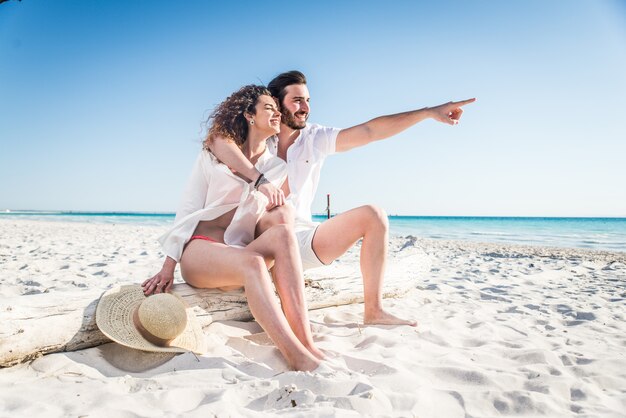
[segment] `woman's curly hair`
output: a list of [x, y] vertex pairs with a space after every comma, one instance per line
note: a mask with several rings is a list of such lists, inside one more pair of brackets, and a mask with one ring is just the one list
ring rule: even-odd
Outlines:
[[270, 92], [266, 87], [257, 85], [246, 85], [231, 95], [218, 105], [206, 122], [211, 124], [203, 144], [204, 149], [209, 150], [210, 143], [217, 137], [221, 137], [234, 142], [241, 148], [246, 141], [249, 127], [247, 121], [244, 116], [245, 112], [252, 114], [256, 113], [255, 107], [257, 103], [259, 96], [264, 95], [272, 96]]

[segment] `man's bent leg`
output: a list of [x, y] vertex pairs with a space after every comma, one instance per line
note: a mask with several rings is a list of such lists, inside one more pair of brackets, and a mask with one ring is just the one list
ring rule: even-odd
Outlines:
[[381, 209], [371, 205], [367, 205], [353, 209], [338, 215], [324, 222], [319, 226], [313, 239], [312, 247], [317, 256], [324, 264], [328, 264], [342, 255], [360, 239], [363, 238], [360, 257], [360, 264], [364, 287], [364, 298], [365, 304], [364, 323], [369, 324], [403, 324], [415, 326], [416, 322], [402, 319], [387, 313], [382, 306], [382, 289], [387, 252], [388, 238], [388, 221], [386, 213]]
[[259, 237], [264, 232], [273, 226], [284, 224], [293, 225], [295, 220], [295, 213], [292, 207], [288, 205], [281, 205], [283, 206], [276, 207], [265, 213], [258, 222], [255, 231], [255, 237]]

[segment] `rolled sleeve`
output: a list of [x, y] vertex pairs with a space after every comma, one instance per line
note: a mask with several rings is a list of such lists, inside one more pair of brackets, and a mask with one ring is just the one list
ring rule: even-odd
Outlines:
[[338, 128], [315, 125], [316, 131], [314, 134], [315, 139], [314, 144], [324, 155], [330, 155], [336, 153], [336, 142], [338, 133], [342, 130]]

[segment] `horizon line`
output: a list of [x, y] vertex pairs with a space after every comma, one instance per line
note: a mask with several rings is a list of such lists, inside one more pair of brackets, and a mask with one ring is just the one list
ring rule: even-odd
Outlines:
[[[101, 211], [79, 210], [63, 210], [49, 209], [45, 210], [37, 209], [5, 209], [0, 211], [0, 215], [26, 215], [30, 214], [35, 215], [89, 215], [102, 216], [106, 215], [113, 216], [175, 216], [176, 212], [166, 211]], [[412, 215], [394, 213], [386, 216], [391, 217], [442, 218], [509, 218], [542, 219], [626, 219], [626, 215], [616, 216], [580, 216], [528, 215], [428, 215], [410, 214]], [[313, 213], [312, 216], [321, 217], [327, 216], [327, 213]], [[343, 213], [340, 212], [336, 213], [331, 213], [331, 217]]]

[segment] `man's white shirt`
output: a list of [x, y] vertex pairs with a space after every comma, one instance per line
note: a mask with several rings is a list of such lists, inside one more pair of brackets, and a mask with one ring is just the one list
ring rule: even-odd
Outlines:
[[[305, 128], [301, 129], [298, 137], [292, 145], [288, 148], [286, 157], [289, 189], [290, 193], [287, 200], [294, 208], [296, 212], [296, 230], [313, 226], [311, 208], [318, 186], [322, 167], [326, 157], [336, 152], [336, 142], [337, 136], [341, 129], [312, 124], [307, 124]], [[277, 137], [272, 137], [268, 142], [268, 147], [271, 152], [276, 155], [278, 142]]]

